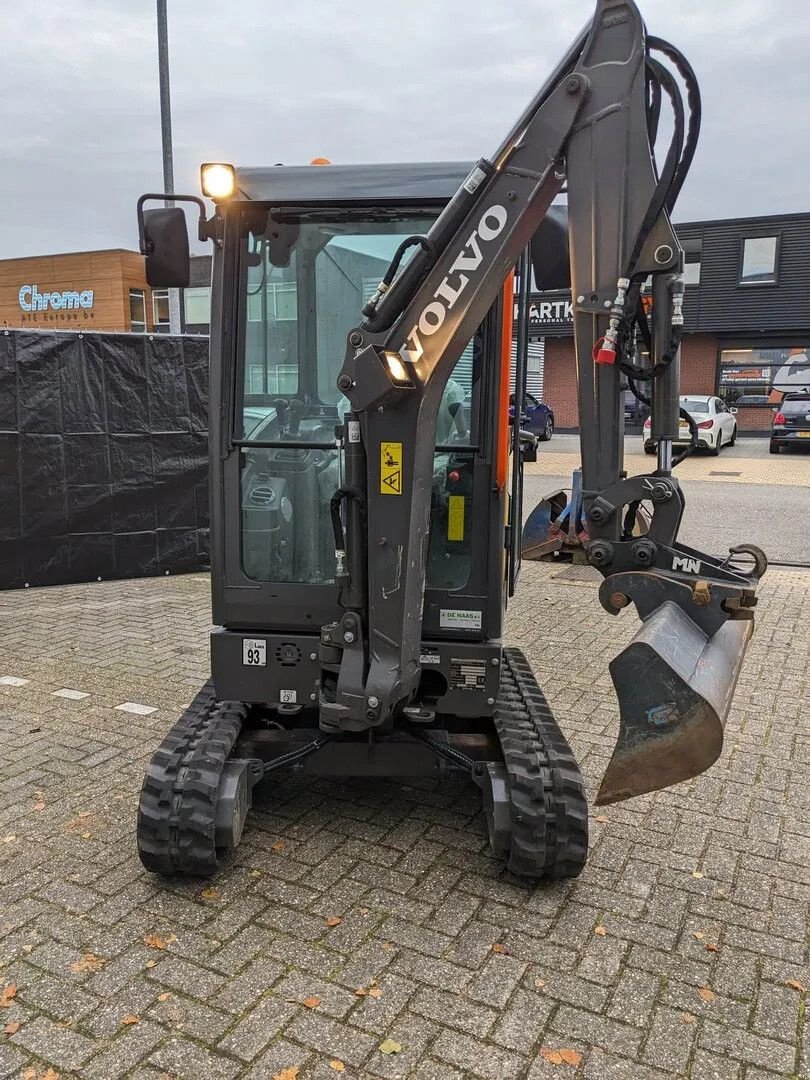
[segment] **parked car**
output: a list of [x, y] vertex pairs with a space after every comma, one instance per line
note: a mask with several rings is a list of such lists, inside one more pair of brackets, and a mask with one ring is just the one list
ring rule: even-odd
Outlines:
[[[736, 408], [730, 408], [718, 397], [706, 395], [685, 395], [680, 398], [680, 406], [693, 418], [698, 428], [698, 448], [707, 450], [716, 456], [724, 445], [733, 446], [737, 438]], [[651, 455], [656, 452], [656, 444], [651, 436], [651, 419], [648, 418], [644, 426], [644, 450]], [[689, 426], [685, 420], [681, 418], [678, 438], [674, 441], [676, 445], [684, 445], [689, 443], [691, 438]]]
[[[551, 439], [554, 429], [554, 415], [552, 409], [546, 404], [540, 401], [532, 394], [526, 393], [524, 399], [524, 410], [521, 422], [521, 427], [534, 433], [542, 441], [547, 441]], [[514, 416], [514, 393], [510, 397], [510, 416]]]
[[810, 446], [810, 391], [786, 394], [773, 418], [770, 442], [770, 453], [779, 453], [783, 447], [802, 445]]

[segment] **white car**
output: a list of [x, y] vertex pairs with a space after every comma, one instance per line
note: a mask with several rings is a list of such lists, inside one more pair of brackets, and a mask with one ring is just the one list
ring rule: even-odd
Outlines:
[[[737, 435], [736, 409], [728, 407], [719, 397], [706, 395], [685, 395], [680, 398], [680, 408], [684, 410], [693, 418], [698, 428], [698, 447], [716, 455], [724, 445], [733, 446]], [[656, 445], [651, 436], [651, 421], [648, 417], [644, 425], [644, 448], [647, 453], [652, 454], [656, 452]], [[679, 445], [689, 444], [690, 438], [689, 424], [681, 417], [679, 428], [679, 436], [674, 442]]]

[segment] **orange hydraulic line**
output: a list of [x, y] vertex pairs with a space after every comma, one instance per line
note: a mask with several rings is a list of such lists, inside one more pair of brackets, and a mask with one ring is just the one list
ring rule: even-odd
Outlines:
[[515, 275], [513, 270], [505, 280], [502, 295], [502, 316], [500, 362], [500, 381], [496, 419], [497, 439], [496, 443], [495, 482], [499, 489], [504, 489], [507, 479], [510, 435], [509, 411], [510, 381], [514, 310], [514, 283]]

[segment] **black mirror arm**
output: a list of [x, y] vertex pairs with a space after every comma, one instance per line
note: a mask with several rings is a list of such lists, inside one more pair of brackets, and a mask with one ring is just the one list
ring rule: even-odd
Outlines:
[[161, 201], [187, 202], [194, 203], [199, 208], [198, 231], [198, 239], [203, 242], [209, 239], [215, 239], [215, 229], [216, 215], [209, 221], [205, 219], [206, 208], [202, 199], [196, 196], [161, 193], [147, 193], [140, 196], [137, 202], [137, 214], [139, 241], [139, 251], [145, 256], [151, 254], [150, 246], [146, 240], [143, 213], [143, 206], [146, 201], [154, 200]]

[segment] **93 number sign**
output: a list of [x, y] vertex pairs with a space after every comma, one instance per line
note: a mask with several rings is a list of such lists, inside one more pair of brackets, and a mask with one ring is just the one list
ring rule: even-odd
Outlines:
[[243, 639], [243, 645], [242, 649], [243, 659], [243, 666], [266, 666], [266, 641], [262, 639]]

